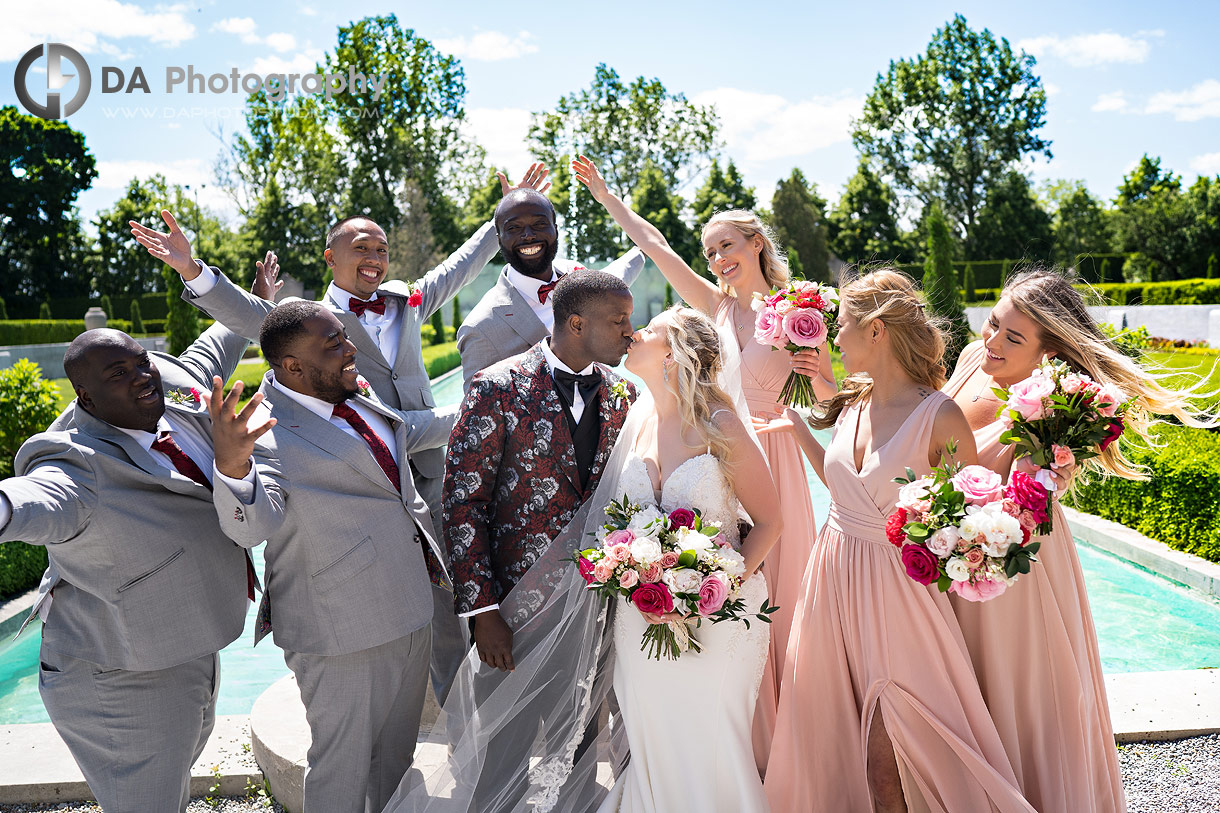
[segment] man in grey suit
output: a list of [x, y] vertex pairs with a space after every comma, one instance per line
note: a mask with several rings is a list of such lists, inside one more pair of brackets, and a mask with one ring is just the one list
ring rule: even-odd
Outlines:
[[35, 611], [44, 618], [38, 686], [49, 715], [104, 810], [110, 813], [186, 810], [191, 768], [212, 732], [219, 677], [218, 651], [241, 635], [252, 583], [246, 552], [222, 532], [212, 501], [213, 454], [208, 415], [196, 396], [216, 376], [229, 377], [243, 354], [247, 340], [215, 324], [178, 358], [147, 351], [125, 333], [105, 329], [86, 331], [69, 345], [63, 366], [78, 396], [46, 431], [26, 440], [15, 459], [15, 477], [0, 482], [0, 541], [18, 540], [46, 546], [51, 564]]
[[[493, 223], [484, 224], [468, 241], [415, 284], [386, 279], [390, 250], [385, 232], [368, 217], [358, 216], [343, 219], [329, 230], [323, 257], [334, 278], [320, 301], [340, 319], [360, 354], [362, 372], [381, 401], [395, 409], [420, 410], [436, 405], [422, 356], [419, 328], [480, 273], [498, 249]], [[171, 232], [159, 233], [132, 222], [133, 235], [154, 255], [178, 271], [185, 283], [184, 297], [213, 318], [252, 340], [273, 304], [248, 295], [217, 270], [192, 259], [189, 243], [167, 212], [162, 213]], [[446, 589], [434, 590], [432, 682], [437, 700], [443, 703], [469, 642], [453, 612], [453, 597]], [[439, 528], [444, 464], [443, 437], [435, 448], [421, 448], [409, 455], [409, 463], [416, 487], [432, 511], [434, 527]], [[519, 188], [549, 188], [546, 166], [535, 162], [526, 173]], [[500, 175], [502, 191], [510, 190], [506, 177]]]
[[[505, 194], [497, 206], [494, 218], [501, 253], [507, 264], [496, 282], [465, 319], [457, 332], [457, 341], [463, 367], [464, 391], [469, 392], [474, 375], [500, 361], [525, 352], [552, 334], [554, 319], [550, 294], [561, 276], [585, 268], [569, 260], [556, 259], [558, 240], [555, 210], [548, 198], [530, 189], [516, 189]], [[602, 270], [622, 278], [629, 286], [644, 268], [645, 257], [636, 247]]]
[[[400, 412], [362, 394], [356, 367], [357, 350], [339, 318], [321, 303], [292, 300], [273, 309], [261, 326], [260, 344], [272, 368], [258, 390], [265, 400], [234, 415], [235, 392], [221, 404], [219, 379], [214, 383], [212, 421], [219, 476], [214, 508], [226, 533], [245, 548], [266, 542], [266, 593], [272, 632], [298, 682], [312, 736], [304, 788], [305, 810], [314, 813], [380, 812], [412, 762], [427, 684], [433, 607], [428, 577], [443, 583], [442, 557], [427, 506], [414, 487], [408, 456], [417, 449], [436, 448], [447, 438], [457, 410]], [[256, 443], [260, 431], [272, 422], [275, 427]]]

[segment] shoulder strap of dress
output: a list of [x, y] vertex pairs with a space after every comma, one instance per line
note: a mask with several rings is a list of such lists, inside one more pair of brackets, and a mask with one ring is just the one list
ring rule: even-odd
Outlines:
[[736, 414], [734, 411], [726, 408], [722, 408], [714, 411], [709, 417], [714, 419], [718, 414], [725, 413], [732, 414]]

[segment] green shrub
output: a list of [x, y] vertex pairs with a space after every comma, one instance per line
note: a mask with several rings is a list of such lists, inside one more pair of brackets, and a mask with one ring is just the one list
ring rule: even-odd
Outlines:
[[114, 310], [114, 308], [109, 295], [103, 295], [100, 299], [98, 306], [104, 311], [108, 318], [113, 318], [117, 315]]
[[[0, 322], [0, 346], [63, 343], [69, 342], [85, 331], [84, 320], [9, 320]], [[107, 323], [108, 327], [131, 333], [131, 324], [127, 320], [111, 319]], [[146, 325], [153, 323], [149, 320]]]
[[422, 355], [428, 377], [433, 379], [459, 366], [461, 362], [460, 356], [455, 342], [448, 342], [443, 344], [426, 346], [422, 347]]
[[146, 333], [146, 328], [141, 313], [139, 300], [133, 299], [130, 306], [130, 313], [131, 331], [134, 333]]
[[1214, 561], [1220, 561], [1220, 433], [1178, 426], [1161, 426], [1156, 434], [1161, 448], [1133, 450], [1130, 457], [1147, 468], [1151, 478], [1148, 482], [1127, 481], [1117, 478], [1102, 478], [1077, 488], [1071, 500], [1075, 508], [1121, 523], [1174, 548]]
[[7, 309], [5, 301], [1, 296], [0, 299], [0, 320], [7, 320], [8, 318]]
[[49, 320], [53, 318], [49, 301], [40, 304], [39, 313], [39, 318], [42, 319]]
[[972, 264], [967, 264], [963, 274], [963, 289], [964, 297], [966, 302], [972, 302], [977, 301], [977, 295], [974, 272]]
[[[1208, 259], [1206, 270], [1206, 278], [1210, 280], [1217, 278], [1217, 255], [1213, 252]], [[0, 303], [0, 307], [2, 307], [2, 303]]]
[[1110, 277], [1110, 261], [1108, 258], [1102, 261], [1099, 267], [1098, 276], [1098, 284], [1106, 284]]
[[[452, 326], [455, 332], [461, 326], [462, 320], [461, 308], [459, 298], [455, 294], [453, 301]], [[2, 301], [0, 301], [0, 306], [2, 306]]]
[[1099, 326], [1104, 334], [1113, 341], [1117, 348], [1126, 355], [1134, 359], [1139, 359], [1145, 352], [1151, 348], [1151, 338], [1146, 326], [1142, 325], [1133, 329], [1117, 329], [1107, 322], [1100, 322]]
[[20, 359], [11, 367], [0, 371], [0, 477], [12, 476], [13, 459], [21, 445], [32, 435], [47, 428], [58, 414], [58, 388], [49, 380], [43, 379], [39, 367], [27, 359]]
[[22, 541], [0, 543], [0, 600], [12, 595], [19, 594], [35, 587], [40, 583], [41, 577], [48, 564], [48, 559], [45, 547], [28, 545]]
[[431, 324], [433, 331], [432, 343], [435, 345], [444, 343], [445, 339], [445, 328], [442, 313], [439, 309], [431, 316]]

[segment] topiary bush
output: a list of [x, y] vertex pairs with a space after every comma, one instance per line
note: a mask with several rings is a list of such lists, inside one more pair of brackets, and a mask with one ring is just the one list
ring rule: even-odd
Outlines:
[[29, 545], [23, 542], [15, 541], [0, 544], [0, 599], [27, 591], [37, 586], [48, 563], [47, 550], [42, 546]]

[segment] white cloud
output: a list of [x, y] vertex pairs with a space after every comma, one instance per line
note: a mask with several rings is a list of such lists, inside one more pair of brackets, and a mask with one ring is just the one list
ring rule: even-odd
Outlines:
[[1220, 175], [1220, 152], [1215, 152], [1197, 156], [1190, 161], [1190, 167], [1201, 175]]
[[257, 24], [251, 17], [234, 17], [220, 20], [212, 26], [211, 30], [236, 35], [246, 44], [259, 44], [262, 39], [256, 34]]
[[1220, 117], [1220, 81], [1213, 79], [1207, 79], [1187, 90], [1178, 92], [1166, 91], [1154, 94], [1150, 99], [1145, 110], [1148, 114], [1171, 113], [1177, 121], [1194, 122], [1202, 119]]
[[1092, 112], [1119, 112], [1127, 109], [1128, 104], [1123, 91], [1116, 91], [1101, 94], [1091, 108]]
[[1143, 31], [1133, 37], [1129, 37], [1111, 32], [1104, 32], [1064, 37], [1049, 35], [1022, 40], [1016, 43], [1016, 47], [1038, 58], [1049, 55], [1063, 60], [1075, 67], [1087, 67], [1112, 63], [1142, 63], [1147, 59], [1151, 51], [1150, 37], [1163, 35], [1163, 32]]
[[441, 38], [434, 41], [435, 46], [441, 51], [463, 59], [474, 61], [497, 61], [516, 58], [538, 52], [538, 47], [530, 41], [534, 38], [529, 32], [521, 31], [514, 38], [501, 32], [487, 31], [478, 33], [470, 37]]
[[87, 194], [100, 195], [111, 203], [103, 203], [99, 208], [108, 206], [121, 195], [131, 180], [136, 179], [144, 180], [155, 174], [162, 174], [170, 185], [191, 186], [186, 192], [193, 200], [197, 189], [199, 204], [229, 220], [235, 215], [235, 206], [227, 194], [215, 183], [213, 169], [209, 161], [199, 158], [191, 158], [165, 161], [156, 161], [139, 159], [127, 160], [102, 160], [97, 163], [98, 176]]
[[1049, 82], [1043, 82], [1043, 88], [1048, 98], [1049, 97], [1053, 97], [1061, 92], [1061, 87], [1055, 83]]
[[288, 33], [278, 32], [267, 35], [264, 41], [265, 44], [277, 51], [283, 53], [296, 49], [297, 45], [295, 37]]
[[696, 94], [691, 100], [698, 105], [714, 105], [720, 117], [722, 134], [728, 154], [741, 165], [754, 165], [773, 160], [805, 155], [831, 145], [850, 140], [851, 118], [859, 116], [864, 98], [854, 95], [820, 96], [794, 101], [781, 96], [729, 88], [720, 88]]
[[265, 75], [274, 73], [293, 74], [313, 73], [325, 54], [318, 49], [308, 49], [290, 57], [274, 56], [263, 56], [258, 58], [248, 67], [243, 69], [243, 72]]
[[64, 0], [55, 4], [54, 13], [48, 13], [46, 4], [32, 3], [10, 4], [5, 11], [5, 34], [0, 39], [0, 62], [14, 61], [36, 44], [51, 41], [62, 42], [84, 53], [108, 53], [103, 47], [116, 49], [111, 40], [135, 38], [162, 45], [175, 46], [194, 37], [197, 29], [184, 15], [187, 7], [178, 5], [160, 7], [155, 11], [146, 11], [133, 4], [110, 0]]
[[466, 111], [465, 130], [486, 152], [489, 165], [507, 169], [511, 180], [515, 182], [533, 160], [526, 145], [530, 122], [530, 111], [519, 108], [474, 108]]

